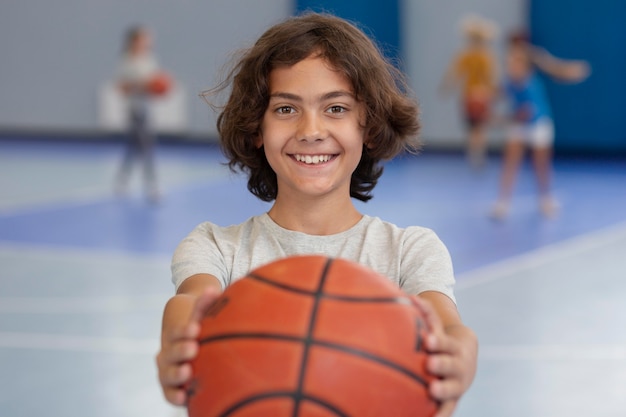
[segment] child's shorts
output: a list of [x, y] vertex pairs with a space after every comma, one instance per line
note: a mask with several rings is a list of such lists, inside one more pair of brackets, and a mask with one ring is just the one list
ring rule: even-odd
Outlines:
[[552, 147], [554, 140], [554, 126], [552, 120], [548, 117], [543, 117], [534, 122], [528, 123], [516, 123], [511, 126], [508, 133], [509, 140], [516, 141], [520, 141], [533, 148]]

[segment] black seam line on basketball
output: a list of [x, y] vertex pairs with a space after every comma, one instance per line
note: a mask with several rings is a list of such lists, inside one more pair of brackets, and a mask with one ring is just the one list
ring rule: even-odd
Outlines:
[[[410, 304], [408, 298], [400, 296], [396, 297], [368, 297], [350, 296], [327, 294], [318, 295], [324, 298], [348, 302], [367, 303], [393, 303]], [[309, 295], [316, 295], [316, 291], [305, 290], [291, 286], [287, 284], [279, 283], [275, 282], [255, 273], [249, 273], [247, 277], [284, 290], [300, 294]]]
[[317, 319], [317, 313], [320, 302], [320, 295], [323, 294], [323, 289], [331, 266], [334, 261], [334, 258], [328, 258], [321, 275], [319, 284], [314, 295], [314, 302], [312, 308], [310, 321], [304, 341], [304, 350], [302, 354], [302, 359], [300, 367], [299, 377], [294, 398], [295, 404], [294, 404], [292, 417], [298, 417], [304, 382], [306, 376], [307, 366], [309, 358], [309, 353], [312, 341], [312, 337]]
[[[255, 402], [273, 398], [278, 398], [285, 397], [293, 399], [295, 402], [295, 393], [291, 391], [274, 391], [251, 396], [243, 399], [234, 404], [218, 416], [220, 417], [227, 417], [241, 408]], [[349, 417], [349, 415], [333, 405], [319, 398], [311, 396], [303, 395], [302, 399], [312, 402], [332, 412], [339, 417]]]
[[317, 340], [303, 337], [266, 333], [235, 333], [231, 334], [223, 334], [218, 336], [208, 337], [199, 341], [200, 345], [231, 339], [269, 339], [293, 342], [299, 342], [305, 344], [305, 350], [307, 344], [324, 347], [330, 349], [339, 351], [364, 358], [380, 364], [397, 371], [414, 380], [425, 387], [427, 386], [427, 382], [421, 377], [403, 366], [376, 355], [370, 353], [359, 349], [331, 342]]
[[399, 304], [412, 305], [408, 297], [396, 296], [398, 297], [369, 297], [349, 296], [326, 294], [321, 295], [322, 298], [340, 301], [346, 302], [365, 303], [395, 303]]
[[315, 295], [314, 291], [305, 290], [298, 288], [285, 284], [272, 281], [260, 275], [253, 273], [248, 273], [247, 277], [264, 283], [269, 285], [300, 294], [311, 295]]

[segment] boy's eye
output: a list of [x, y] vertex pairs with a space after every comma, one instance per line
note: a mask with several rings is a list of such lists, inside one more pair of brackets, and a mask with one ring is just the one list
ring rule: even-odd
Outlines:
[[291, 114], [295, 112], [295, 110], [293, 107], [289, 106], [280, 106], [282, 107], [278, 107], [275, 111], [279, 114]]
[[327, 111], [330, 113], [342, 113], [346, 111], [346, 108], [342, 106], [338, 105], [334, 105], [334, 106], [329, 107]]

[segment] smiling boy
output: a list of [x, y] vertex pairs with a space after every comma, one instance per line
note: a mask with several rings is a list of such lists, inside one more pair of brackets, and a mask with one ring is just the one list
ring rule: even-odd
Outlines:
[[317, 254], [348, 259], [365, 265], [385, 276], [415, 298], [415, 304], [425, 315], [432, 334], [425, 342], [429, 354], [428, 371], [439, 377], [429, 385], [429, 393], [441, 403], [438, 416], [449, 416], [472, 381], [476, 366], [477, 342], [474, 333], [463, 324], [457, 311], [453, 292], [454, 278], [449, 252], [432, 230], [417, 226], [404, 228], [358, 212], [352, 198], [367, 202], [382, 172], [381, 161], [393, 157], [404, 149], [415, 149], [419, 126], [417, 105], [402, 88], [402, 75], [385, 60], [371, 41], [356, 27], [341, 19], [329, 15], [305, 14], [269, 28], [235, 66], [228, 78], [232, 85], [230, 97], [217, 120], [221, 143], [230, 167], [248, 173], [248, 189], [261, 200], [274, 202], [269, 211], [232, 226], [222, 227], [209, 222], [202, 223], [181, 242], [172, 259], [172, 275], [178, 293], [167, 302], [163, 317], [162, 348], [157, 358], [160, 379], [166, 398], [174, 404], [183, 405], [186, 400], [184, 385], [191, 377], [190, 362], [198, 352], [197, 336], [202, 315], [223, 289], [258, 266], [291, 255]]

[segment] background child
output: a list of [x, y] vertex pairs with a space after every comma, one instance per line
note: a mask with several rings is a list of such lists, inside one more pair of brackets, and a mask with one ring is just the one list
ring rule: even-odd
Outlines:
[[485, 161], [487, 141], [486, 125], [489, 119], [492, 102], [496, 92], [498, 81], [497, 68], [495, 55], [492, 49], [492, 42], [497, 30], [496, 26], [493, 22], [476, 15], [469, 15], [462, 20], [461, 26], [465, 39], [465, 45], [454, 57], [442, 81], [441, 90], [445, 91], [460, 87], [462, 110], [468, 134], [467, 141], [467, 155], [472, 166], [476, 168], [481, 167]]
[[149, 115], [151, 95], [148, 84], [159, 71], [159, 66], [152, 52], [152, 37], [147, 28], [140, 26], [130, 27], [126, 35], [122, 59], [119, 65], [117, 78], [119, 87], [127, 99], [128, 111], [129, 135], [125, 152], [116, 181], [116, 192], [123, 195], [126, 191], [127, 185], [134, 158], [139, 158], [143, 161], [144, 173], [144, 180], [147, 194], [151, 201], [156, 202], [160, 197], [156, 179], [154, 163], [154, 147], [155, 137], [149, 126]]
[[375, 45], [356, 27], [341, 19], [329, 15], [307, 14], [285, 21], [267, 30], [236, 64], [225, 82], [212, 93], [231, 87], [229, 98], [218, 118], [218, 129], [223, 149], [231, 168], [248, 173], [248, 189], [261, 200], [274, 202], [269, 211], [233, 226], [223, 227], [207, 222], [200, 225], [183, 240], [173, 256], [172, 272], [177, 294], [168, 301], [163, 316], [162, 347], [157, 359], [161, 384], [166, 398], [174, 404], [185, 404], [186, 396], [183, 386], [191, 377], [190, 361], [198, 352], [197, 336], [203, 314], [224, 287], [259, 265], [287, 256], [312, 253], [344, 258], [364, 264], [385, 276], [415, 297], [415, 303], [424, 313], [433, 335], [425, 343], [429, 353], [428, 370], [439, 377], [429, 388], [431, 395], [441, 402], [439, 416], [449, 416], [473, 379], [476, 367], [477, 341], [473, 332], [462, 323], [454, 302], [452, 264], [447, 249], [431, 230], [415, 226], [404, 229], [358, 212], [351, 198], [367, 201], [383, 170], [379, 163], [406, 149], [415, 149], [418, 129], [418, 106], [399, 86], [406, 86], [400, 73], [382, 57]]
[[580, 82], [589, 75], [589, 65], [583, 61], [567, 61], [556, 58], [543, 49], [530, 45], [526, 34], [522, 32], [514, 32], [509, 37], [505, 63], [506, 77], [503, 89], [511, 111], [510, 117], [511, 122], [507, 135], [507, 142], [505, 146], [499, 197], [491, 212], [491, 216], [496, 219], [503, 219], [508, 213], [515, 180], [526, 146], [532, 148], [533, 166], [537, 181], [541, 212], [548, 217], [555, 215], [558, 210], [558, 204], [551, 194], [552, 149], [554, 137], [554, 128], [549, 103], [542, 80], [534, 69], [537, 68], [555, 79], [572, 82]]

